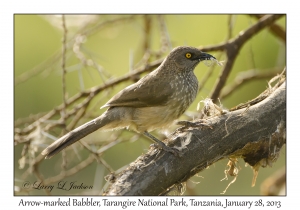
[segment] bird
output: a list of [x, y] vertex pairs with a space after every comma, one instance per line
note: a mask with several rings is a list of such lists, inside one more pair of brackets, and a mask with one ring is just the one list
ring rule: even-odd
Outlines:
[[189, 46], [179, 46], [172, 50], [158, 67], [135, 83], [128, 86], [119, 92], [114, 96], [104, 105], [100, 108], [108, 108], [102, 115], [78, 127], [61, 137], [46, 148], [41, 153], [47, 160], [64, 149], [91, 133], [97, 130], [111, 130], [115, 129], [126, 128], [142, 134], [154, 141], [157, 147], [167, 152], [178, 154], [175, 148], [170, 147], [149, 133], [156, 129], [165, 129], [169, 126], [184, 113], [195, 99], [198, 92], [198, 80], [194, 73], [194, 69], [201, 61], [208, 60], [216, 60], [215, 57], [207, 53], [203, 52], [197, 48]]

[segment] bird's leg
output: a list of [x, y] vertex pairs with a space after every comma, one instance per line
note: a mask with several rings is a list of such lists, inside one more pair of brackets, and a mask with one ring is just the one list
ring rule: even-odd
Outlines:
[[172, 153], [176, 156], [181, 156], [180, 151], [177, 150], [177, 149], [169, 147], [163, 143], [163, 142], [159, 140], [155, 137], [146, 131], [143, 134], [147, 137], [156, 142], [158, 146], [158, 147], [167, 152], [171, 152]]

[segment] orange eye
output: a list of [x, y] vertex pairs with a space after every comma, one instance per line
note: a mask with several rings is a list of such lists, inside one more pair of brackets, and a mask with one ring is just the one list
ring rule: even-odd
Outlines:
[[192, 57], [191, 53], [187, 53], [186, 52], [185, 57], [189, 59], [190, 58]]

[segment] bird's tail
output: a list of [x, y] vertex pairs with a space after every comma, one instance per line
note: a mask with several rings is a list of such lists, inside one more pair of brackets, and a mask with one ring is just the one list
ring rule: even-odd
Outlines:
[[71, 131], [54, 142], [45, 149], [43, 150], [41, 154], [45, 155], [46, 160], [50, 158], [61, 151], [62, 150], [81, 139], [91, 133], [103, 127], [111, 122], [111, 117], [107, 117], [107, 111], [100, 116], [99, 117], [84, 124]]

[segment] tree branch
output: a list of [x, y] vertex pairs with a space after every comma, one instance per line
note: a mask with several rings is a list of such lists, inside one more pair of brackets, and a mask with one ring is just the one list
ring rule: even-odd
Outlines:
[[270, 165], [277, 160], [281, 147], [286, 143], [286, 87], [285, 80], [279, 87], [271, 88], [264, 92], [268, 92], [269, 96], [262, 101], [250, 107], [233, 111], [221, 116], [217, 116], [207, 119], [208, 123], [213, 129], [201, 126], [200, 122], [193, 122], [187, 123], [188, 126], [177, 129], [169, 138], [168, 145], [178, 148], [183, 153], [182, 157], [177, 157], [172, 154], [161, 151], [157, 154], [157, 149], [152, 149], [146, 154], [141, 156], [126, 169], [116, 176], [115, 180], [107, 190], [106, 195], [157, 195], [164, 194], [168, 189], [188, 180], [191, 177], [203, 170], [210, 165], [224, 158], [243, 158], [248, 164], [252, 166], [257, 175], [258, 168]]
[[[281, 39], [284, 43], [285, 45], [286, 43], [286, 32], [280, 25], [276, 24], [272, 24], [271, 26], [270, 24], [269, 30], [276, 36]], [[250, 16], [252, 16], [258, 19], [262, 18], [265, 15], [257, 14], [250, 14]]]
[[233, 66], [236, 58], [241, 48], [246, 42], [246, 41], [266, 27], [268, 26], [284, 15], [267, 15], [263, 17], [260, 20], [252, 26], [247, 29], [243, 32], [240, 32], [238, 36], [232, 40], [231, 40], [224, 44], [224, 48], [226, 52], [227, 57], [227, 61], [221, 73], [211, 94], [210, 98], [214, 101], [218, 98], [222, 89], [225, 84], [230, 72], [231, 72]]

